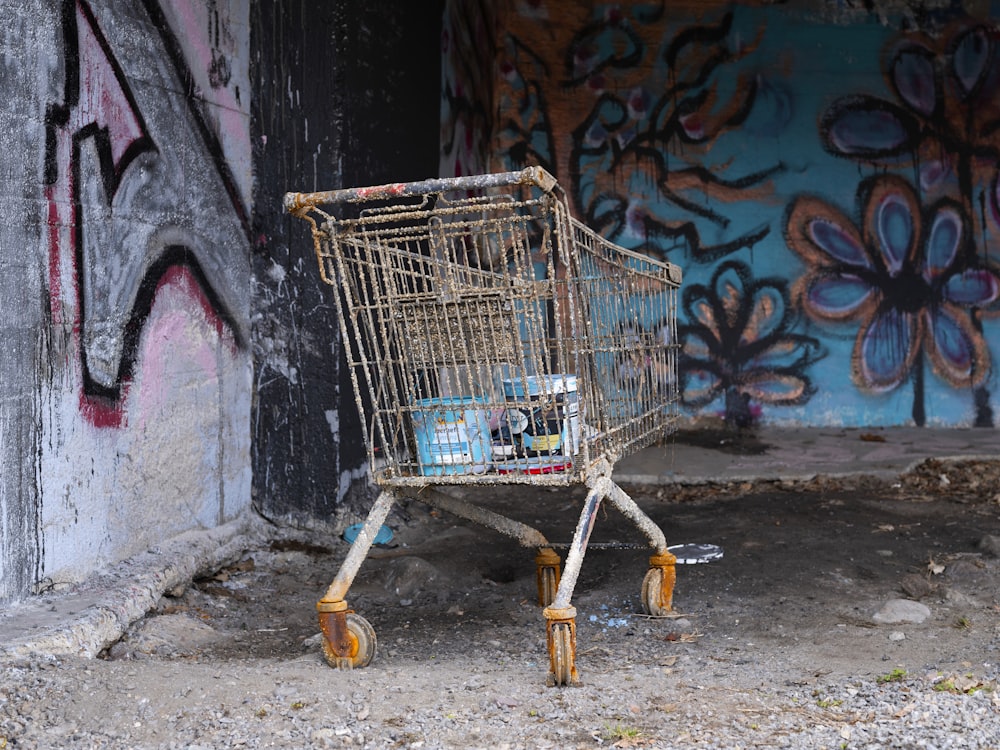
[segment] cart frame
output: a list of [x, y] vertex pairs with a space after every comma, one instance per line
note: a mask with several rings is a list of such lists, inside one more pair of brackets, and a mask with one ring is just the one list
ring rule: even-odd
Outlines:
[[[405, 496], [512, 537], [522, 546], [536, 549], [538, 595], [546, 623], [550, 685], [577, 684], [575, 615], [572, 597], [600, 505], [606, 499], [638, 527], [652, 551], [642, 587], [642, 608], [657, 617], [671, 612], [676, 562], [660, 529], [611, 478], [616, 460], [663, 438], [675, 428], [678, 417], [676, 291], [682, 281], [680, 267], [611, 244], [571, 216], [565, 195], [554, 178], [540, 167], [513, 172], [284, 195], [285, 211], [309, 222], [322, 280], [336, 289], [334, 297], [356, 402], [366, 429], [369, 467], [381, 490], [337, 574], [317, 606], [326, 660], [337, 669], [366, 666], [375, 655], [376, 637], [372, 626], [348, 607], [346, 595], [394, 504]], [[588, 488], [564, 565], [546, 537], [535, 528], [446, 493], [447, 485], [525, 484], [563, 486], [580, 483]], [[343, 215], [337, 217], [322, 206], [339, 206]]]

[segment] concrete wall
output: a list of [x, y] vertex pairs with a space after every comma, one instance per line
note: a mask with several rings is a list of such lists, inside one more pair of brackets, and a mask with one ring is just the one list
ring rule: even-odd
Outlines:
[[366, 504], [369, 488], [363, 439], [341, 354], [329, 289], [321, 284], [306, 224], [282, 214], [283, 192], [426, 178], [436, 173], [438, 152], [441, 3], [249, 0], [0, 0], [0, 282], [4, 313], [0, 321], [0, 605], [46, 587], [66, 585], [188, 529], [214, 527], [255, 509], [278, 522], [334, 529]]
[[0, 602], [19, 597], [35, 588], [67, 583], [186, 529], [217, 526], [249, 508], [251, 375], [249, 242], [252, 182], [249, 131], [249, 10], [241, 0], [159, 2], [155, 0], [54, 2], [0, 2], [0, 128], [5, 134], [0, 159], [0, 281], [5, 311], [0, 324], [0, 462]]
[[759, 418], [773, 424], [994, 426], [997, 390], [1000, 199], [997, 176], [1000, 159], [1000, 31], [986, 2], [690, 2], [560, 3], [553, 0], [450, 0], [446, 12], [441, 171], [449, 175], [540, 164], [554, 172], [569, 193], [574, 212], [610, 239], [683, 265], [686, 274], [681, 326], [683, 398], [690, 414]]
[[253, 428], [254, 504], [264, 516], [282, 523], [333, 530], [366, 511], [370, 503], [365, 439], [339, 342], [339, 326], [332, 303], [333, 289], [322, 284], [307, 223], [282, 214], [281, 198], [285, 191], [310, 191], [429, 178], [437, 173], [441, 2], [390, 0], [327, 2], [260, 0], [253, 9], [254, 91], [252, 126], [257, 181], [253, 262], [255, 281], [253, 334], [256, 362]]

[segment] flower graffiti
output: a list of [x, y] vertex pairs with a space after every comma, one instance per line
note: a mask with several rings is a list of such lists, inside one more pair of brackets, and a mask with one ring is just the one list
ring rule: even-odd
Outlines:
[[720, 264], [708, 285], [691, 285], [684, 290], [683, 305], [688, 323], [678, 328], [681, 345], [680, 372], [683, 403], [696, 408], [723, 398], [726, 420], [741, 426], [755, 418], [760, 404], [793, 405], [805, 403], [816, 391], [806, 370], [826, 354], [816, 339], [791, 331], [795, 318], [787, 286], [775, 278], [754, 279], [750, 267], [743, 262], [732, 260]]
[[863, 224], [860, 229], [838, 209], [812, 196], [802, 196], [790, 205], [786, 221], [787, 243], [808, 265], [808, 271], [795, 283], [794, 298], [811, 318], [828, 323], [855, 322], [859, 324], [851, 361], [851, 375], [856, 386], [865, 392], [878, 393], [898, 388], [912, 372], [915, 376], [914, 417], [919, 425], [925, 420], [921, 383], [922, 355], [926, 354], [936, 375], [955, 388], [982, 384], [990, 369], [990, 355], [976, 314], [997, 300], [1000, 289], [1000, 275], [993, 266], [970, 259], [963, 251], [970, 241], [970, 220], [958, 202], [943, 197], [923, 212], [916, 192], [906, 180], [892, 175], [880, 175], [863, 181], [857, 196]]
[[[652, 76], [636, 77], [641, 65], [604, 66], [573, 78], [597, 96], [589, 113], [573, 130], [569, 162], [578, 208], [586, 222], [614, 241], [649, 253], [664, 255], [676, 249], [686, 250], [697, 262], [712, 262], [740, 249], [753, 247], [771, 232], [768, 223], [738, 224], [730, 213], [719, 210], [719, 205], [766, 198], [771, 190], [770, 179], [785, 169], [780, 162], [744, 172], [733, 162], [712, 159], [720, 140], [743, 125], [752, 109], [761, 102], [760, 91], [769, 85], [762, 77], [748, 74], [740, 64], [755, 51], [756, 41], [733, 30], [733, 14], [727, 13], [714, 24], [692, 25], [679, 30], [654, 60], [651, 55], [660, 45], [634, 46], [628, 59], [640, 59], [648, 50]], [[605, 26], [624, 26], [626, 19], [615, 16]], [[597, 47], [596, 27], [586, 39]], [[722, 84], [730, 78], [740, 82], [731, 88]]]
[[493, 154], [505, 170], [536, 164], [546, 167], [567, 187], [577, 215], [612, 241], [660, 257], [680, 251], [700, 263], [711, 263], [737, 251], [754, 246], [771, 233], [772, 225], [757, 213], [726, 210], [737, 203], [769, 199], [773, 193], [772, 179], [786, 170], [777, 162], [746, 169], [732, 154], [721, 156], [720, 141], [744, 128], [751, 113], [769, 120], [771, 132], [779, 132], [791, 115], [784, 89], [751, 64], [762, 30], [740, 26], [733, 12], [705, 13], [714, 20], [680, 25], [671, 31], [664, 17], [665, 5], [607, 6], [582, 3], [558, 5], [559, 24], [538, 22], [556, 5], [539, 2], [519, 6], [522, 17], [529, 10], [532, 22], [520, 24], [504, 36], [497, 64], [498, 117]]
[[944, 194], [957, 184], [954, 194], [971, 212], [975, 189], [986, 190], [995, 221], [1000, 217], [1000, 183], [997, 178], [1000, 155], [1000, 68], [995, 64], [998, 50], [995, 27], [961, 24], [934, 39], [923, 33], [906, 34], [888, 50], [883, 75], [899, 103], [867, 95], [845, 96], [834, 103], [821, 118], [820, 133], [826, 150], [839, 156], [889, 167], [918, 166], [920, 189], [929, 194]]

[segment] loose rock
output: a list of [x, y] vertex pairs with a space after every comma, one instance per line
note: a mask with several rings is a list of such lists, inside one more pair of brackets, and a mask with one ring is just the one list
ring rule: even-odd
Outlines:
[[979, 547], [982, 550], [995, 557], [1000, 558], [1000, 535], [986, 535], [980, 540]]
[[912, 623], [917, 624], [924, 622], [930, 615], [930, 609], [922, 603], [905, 599], [894, 599], [885, 603], [872, 618], [875, 623], [880, 624]]
[[900, 582], [900, 587], [911, 599], [918, 600], [932, 593], [937, 587], [925, 577], [918, 574], [911, 574], [904, 577]]

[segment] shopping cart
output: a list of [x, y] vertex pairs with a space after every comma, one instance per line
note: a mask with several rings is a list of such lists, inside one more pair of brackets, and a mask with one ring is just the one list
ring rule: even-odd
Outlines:
[[[366, 666], [375, 655], [376, 637], [371, 624], [348, 608], [346, 594], [395, 501], [407, 496], [469, 521], [489, 527], [536, 551], [538, 595], [546, 623], [550, 685], [577, 684], [575, 609], [570, 603], [600, 503], [606, 498], [640, 529], [652, 551], [640, 594], [646, 613], [661, 616], [671, 611], [676, 561], [660, 529], [611, 478], [615, 461], [670, 434], [678, 418], [676, 295], [682, 278], [679, 267], [611, 244], [570, 216], [566, 198], [553, 177], [538, 167], [521, 171], [284, 196], [285, 210], [310, 222], [322, 280], [332, 285], [357, 406], [365, 429], [371, 472], [381, 491], [329, 589], [317, 605], [326, 661], [339, 669]], [[552, 543], [537, 529], [447, 493], [447, 485], [585, 485], [588, 490], [563, 567]]]

